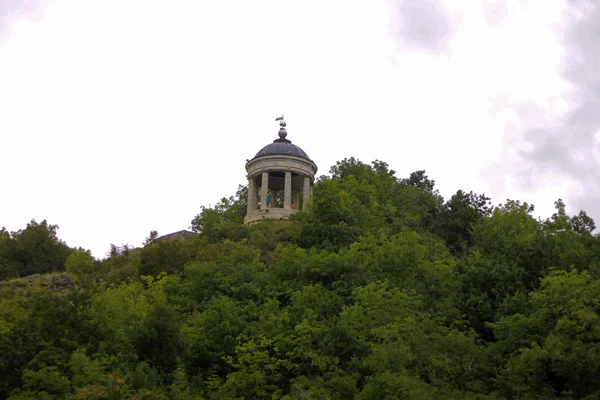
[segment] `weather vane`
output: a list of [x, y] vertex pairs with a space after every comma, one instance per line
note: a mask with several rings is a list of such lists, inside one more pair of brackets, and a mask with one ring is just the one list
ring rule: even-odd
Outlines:
[[280, 126], [283, 127], [281, 128], [286, 127], [286, 123], [284, 119], [284, 115], [282, 113], [282, 116], [277, 118], [276, 117], [276, 121], [280, 121]]

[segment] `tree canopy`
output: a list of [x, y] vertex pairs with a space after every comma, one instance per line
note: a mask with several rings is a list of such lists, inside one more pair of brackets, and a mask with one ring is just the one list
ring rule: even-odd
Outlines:
[[[71, 248], [58, 238], [58, 226], [34, 221], [18, 232], [0, 232], [0, 399], [422, 399], [591, 399], [600, 397], [600, 237], [594, 233], [596, 223], [583, 211], [568, 215], [564, 201], [557, 199], [554, 214], [545, 220], [533, 218], [534, 206], [514, 199], [494, 206], [487, 196], [460, 189], [446, 201], [423, 170], [400, 179], [382, 160], [367, 164], [352, 158], [340, 161], [316, 182], [310, 206], [289, 220], [243, 225], [247, 193], [245, 186], [213, 207], [203, 207], [190, 223], [195, 235], [162, 239], [155, 230], [147, 236], [143, 247], [112, 244], [103, 260], [95, 259], [87, 250]], [[70, 282], [60, 288], [41, 278], [47, 273]]]

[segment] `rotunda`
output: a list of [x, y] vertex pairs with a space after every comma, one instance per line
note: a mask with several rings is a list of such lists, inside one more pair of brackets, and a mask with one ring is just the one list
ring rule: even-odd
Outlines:
[[283, 116], [276, 119], [280, 123], [279, 138], [261, 149], [251, 160], [247, 160], [246, 167], [248, 182], [248, 199], [247, 214], [244, 220], [244, 224], [248, 224], [266, 219], [282, 219], [289, 218], [292, 214], [305, 209], [306, 205], [310, 202], [317, 166], [300, 147], [295, 145], [287, 138], [286, 123]]

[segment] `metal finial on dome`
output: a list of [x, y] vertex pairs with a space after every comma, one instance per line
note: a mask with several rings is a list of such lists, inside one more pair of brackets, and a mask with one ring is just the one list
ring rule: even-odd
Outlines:
[[287, 135], [287, 132], [285, 128], [287, 125], [284, 119], [284, 115], [282, 113], [282, 116], [275, 119], [277, 120], [274, 121], [279, 121], [280, 127], [279, 133], [278, 134], [281, 139], [285, 139]]

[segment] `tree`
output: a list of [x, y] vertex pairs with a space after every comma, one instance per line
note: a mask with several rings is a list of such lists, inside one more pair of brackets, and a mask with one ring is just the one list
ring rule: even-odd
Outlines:
[[542, 280], [541, 287], [530, 295], [531, 306], [528, 313], [503, 317], [496, 323], [490, 324], [499, 340], [491, 350], [501, 355], [506, 364], [499, 374], [499, 385], [502, 394], [510, 398], [521, 397], [527, 393], [538, 393], [545, 398], [592, 398], [600, 395], [600, 384], [597, 379], [600, 368], [600, 353], [598, 347], [600, 340], [600, 317], [597, 311], [600, 306], [600, 281], [593, 278], [588, 271], [554, 271]]
[[419, 170], [410, 174], [409, 178], [403, 179], [400, 181], [402, 185], [413, 187], [422, 191], [432, 193], [434, 192], [435, 180], [430, 180], [426, 174], [425, 170]]
[[433, 231], [437, 221], [443, 208], [443, 198], [434, 187], [435, 181], [429, 179], [424, 170], [420, 170], [410, 174], [409, 178], [400, 180], [394, 195], [393, 204], [397, 210], [397, 230], [407, 227], [418, 232], [429, 231]]
[[305, 247], [317, 246], [324, 249], [335, 250], [346, 246], [355, 241], [362, 235], [366, 233], [374, 233], [380, 229], [390, 227], [394, 220], [397, 210], [392, 203], [392, 199], [395, 189], [398, 185], [393, 171], [388, 169], [388, 165], [380, 161], [374, 161], [371, 167], [353, 158], [349, 158], [337, 163], [331, 170], [332, 178], [321, 177], [315, 186], [310, 209], [300, 219], [302, 226], [301, 239]]
[[466, 193], [459, 189], [445, 204], [436, 224], [434, 224], [434, 231], [445, 240], [450, 249], [455, 253], [463, 252], [472, 247], [474, 243], [474, 239], [472, 235], [472, 229], [482, 218], [490, 216], [493, 211], [491, 204], [490, 199], [484, 195], [477, 195], [472, 192]]
[[140, 252], [140, 263], [138, 268], [140, 275], [147, 275], [156, 276], [162, 272], [166, 272], [170, 274], [182, 271], [185, 264], [193, 260], [195, 255], [195, 249], [191, 241], [183, 238], [170, 238], [170, 239], [154, 241], [144, 247]]
[[0, 280], [0, 398], [23, 399], [88, 398], [149, 398], [183, 400], [209, 398], [350, 399], [430, 398], [435, 399], [592, 399], [600, 396], [600, 236], [593, 234], [595, 223], [584, 211], [569, 216], [562, 200], [555, 202], [556, 212], [546, 220], [534, 219], [532, 205], [510, 200], [493, 208], [488, 197], [459, 189], [447, 202], [439, 195], [434, 182], [421, 169], [400, 180], [384, 161], [366, 164], [352, 157], [339, 162], [315, 186], [311, 207], [287, 220], [244, 226], [247, 192], [241, 185], [235, 196], [223, 199], [214, 207], [204, 207], [191, 223], [198, 234], [190, 238], [162, 238], [152, 230], [143, 248], [111, 245], [108, 257], [98, 262], [85, 249], [70, 249], [56, 237], [57, 226], [33, 222], [20, 232], [0, 231], [0, 275], [12, 278], [29, 270], [50, 271], [65, 269], [76, 276], [75, 287], [57, 291], [52, 278], [68, 278], [65, 274]]
[[40, 223], [33, 220], [24, 229], [9, 233], [3, 228], [0, 232], [0, 267], [1, 279], [60, 271], [64, 270], [64, 263], [72, 250], [62, 241], [57, 237], [58, 225], [50, 224], [45, 220]]
[[120, 254], [120, 248], [116, 245], [111, 243], [107, 255], [109, 258], [113, 258], [119, 256]]
[[191, 229], [195, 232], [199, 233], [210, 241], [214, 242], [224, 238], [237, 239], [241, 238], [244, 232], [243, 220], [247, 210], [247, 188], [243, 186], [239, 186], [236, 197], [223, 198], [213, 208], [201, 206], [201, 212], [191, 221]]
[[70, 273], [78, 277], [81, 277], [90, 274], [93, 270], [95, 265], [95, 261], [91, 254], [92, 253], [88, 250], [79, 249], [79, 250], [72, 252], [66, 260], [65, 263], [65, 270]]
[[151, 231], [148, 237], [146, 237], [144, 245], [148, 245], [155, 241], [158, 237], [159, 236], [157, 231]]

